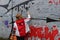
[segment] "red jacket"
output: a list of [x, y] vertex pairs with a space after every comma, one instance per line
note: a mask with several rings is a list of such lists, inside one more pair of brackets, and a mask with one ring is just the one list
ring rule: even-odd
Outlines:
[[17, 20], [15, 21], [14, 26], [15, 27], [13, 27], [16, 32], [15, 31], [16, 36], [25, 36], [25, 35], [29, 30], [29, 26], [27, 22], [30, 21], [30, 17], [31, 18], [29, 14], [28, 13], [28, 17], [25, 19], [21, 18], [23, 19]]
[[24, 36], [26, 34], [25, 30], [25, 26], [24, 19], [19, 19], [21, 20], [16, 20], [16, 23], [18, 28], [19, 34], [20, 36]]

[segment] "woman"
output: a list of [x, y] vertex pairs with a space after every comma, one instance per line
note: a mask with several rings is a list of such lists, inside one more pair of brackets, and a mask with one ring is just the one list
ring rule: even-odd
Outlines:
[[16, 20], [14, 24], [14, 30], [17, 37], [17, 40], [24, 40], [24, 37], [29, 30], [29, 26], [28, 26], [27, 22], [30, 21], [30, 17], [31, 19], [29, 12], [27, 12], [28, 16], [27, 18], [23, 18], [21, 14], [17, 14], [16, 16]]

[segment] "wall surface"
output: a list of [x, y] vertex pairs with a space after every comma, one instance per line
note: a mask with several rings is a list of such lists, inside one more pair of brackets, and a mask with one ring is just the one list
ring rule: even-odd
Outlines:
[[[15, 22], [15, 16], [17, 13], [22, 13], [22, 14], [24, 17], [27, 17], [27, 14], [26, 13], [27, 13], [25, 7], [28, 7], [29, 8], [29, 12], [30, 12], [32, 18], [33, 17], [34, 18], [46, 19], [46, 17], [52, 18], [52, 19], [56, 19], [59, 20], [58, 18], [60, 17], [60, 0], [55, 0], [53, 1], [53, 0], [33, 0], [34, 1], [24, 0], [22, 1], [22, 0], [0, 0], [0, 16], [2, 16], [2, 17], [0, 17], [0, 37], [7, 37], [8, 38], [11, 30], [11, 24], [10, 23], [11, 23], [12, 19], [11, 18], [12, 13], [13, 13], [13, 18]], [[31, 20], [31, 22], [29, 23], [36, 24], [36, 25], [40, 25], [43, 26], [47, 24], [49, 27], [52, 27], [53, 24], [56, 24], [59, 27], [60, 25], [59, 24], [60, 24], [60, 22], [51, 22], [51, 23], [46, 23], [46, 20]], [[8, 21], [8, 26], [5, 25], [5, 23], [4, 23], [7, 20]], [[12, 9], [13, 9], [13, 12], [12, 12]], [[26, 3], [26, 2], [28, 2]], [[8, 27], [8, 26], [10, 26]]]

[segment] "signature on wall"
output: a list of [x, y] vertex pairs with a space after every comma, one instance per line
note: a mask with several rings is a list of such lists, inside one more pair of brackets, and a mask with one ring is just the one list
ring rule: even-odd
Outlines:
[[[8, 0], [10, 1], [5, 0], [6, 2], [7, 1], [4, 5], [4, 2], [1, 6], [1, 3], [0, 4], [0, 8], [1, 7], [7, 10], [7, 11], [3, 13], [3, 15], [7, 14], [7, 13], [15, 8], [20, 6], [23, 5], [24, 5], [25, 8], [25, 4], [26, 5], [30, 2], [34, 0], [31, 0], [25, 1], [21, 3], [14, 6], [13, 5], [13, 0]], [[9, 6], [10, 3], [12, 6], [11, 8], [8, 8]], [[0, 3], [1, 2], [3, 2], [4, 0], [3, 1], [0, 0]], [[19, 12], [19, 9], [18, 10]]]

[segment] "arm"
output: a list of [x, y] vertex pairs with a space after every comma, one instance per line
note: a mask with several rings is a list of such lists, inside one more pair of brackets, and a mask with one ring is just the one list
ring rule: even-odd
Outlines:
[[30, 15], [29, 11], [27, 12], [28, 16], [24, 21], [26, 22], [30, 21], [31, 16]]
[[16, 23], [14, 23], [13, 30], [14, 32], [16, 29]]

